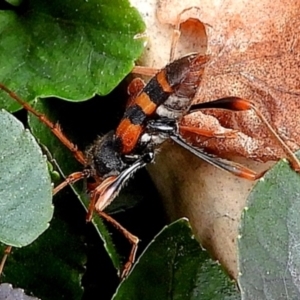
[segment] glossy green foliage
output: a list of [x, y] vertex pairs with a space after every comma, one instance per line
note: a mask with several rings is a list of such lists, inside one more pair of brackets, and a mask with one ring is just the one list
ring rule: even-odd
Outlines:
[[141, 257], [128, 277], [119, 287], [113, 299], [115, 300], [128, 299], [136, 300], [141, 299], [189, 299], [193, 300], [200, 299], [205, 300], [213, 299], [228, 300], [239, 299], [239, 294], [234, 284], [226, 275], [222, 270], [220, 265], [211, 259], [206, 251], [201, 249], [192, 232], [189, 224], [186, 219], [182, 219], [164, 228], [148, 247]]
[[[32, 100], [37, 97], [55, 96], [61, 98], [78, 101], [87, 99], [96, 94], [108, 94], [131, 70], [135, 61], [143, 51], [145, 40], [138, 37], [146, 29], [137, 11], [126, 1], [93, 0], [85, 1], [55, 1], [31, 0], [23, 2], [19, 7], [12, 6], [10, 10], [0, 10], [0, 81], [19, 94], [25, 99]], [[2, 99], [1, 107], [11, 110], [17, 107], [15, 103], [6, 98], [5, 103]]]

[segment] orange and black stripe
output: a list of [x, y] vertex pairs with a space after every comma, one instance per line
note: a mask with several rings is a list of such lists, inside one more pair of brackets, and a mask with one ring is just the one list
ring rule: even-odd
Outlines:
[[141, 91], [126, 109], [124, 116], [116, 130], [115, 136], [120, 142], [122, 146], [121, 153], [124, 154], [130, 154], [134, 149], [143, 131], [143, 129], [147, 119], [153, 115], [156, 111], [157, 107], [161, 105], [174, 93], [176, 86], [178, 86], [189, 72], [191, 65], [197, 56], [199, 54], [192, 54], [174, 61], [158, 72]]
[[166, 74], [166, 69], [163, 69], [153, 77], [135, 99], [135, 100], [126, 110], [122, 120], [117, 128], [116, 133], [116, 137], [121, 140], [122, 146], [122, 154], [128, 154], [134, 149], [143, 130], [143, 126], [147, 118], [154, 114], [158, 106], [162, 104], [173, 92], [173, 88], [169, 85], [168, 80]]

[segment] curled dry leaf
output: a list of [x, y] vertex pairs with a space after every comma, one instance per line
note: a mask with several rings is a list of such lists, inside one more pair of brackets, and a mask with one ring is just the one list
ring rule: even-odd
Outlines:
[[[253, 101], [275, 129], [292, 150], [298, 149], [300, 142], [300, 103], [298, 99], [300, 83], [299, 69], [300, 65], [299, 19], [300, 5], [298, 1], [264, 0], [223, 1], [197, 0], [188, 1], [168, 0], [154, 1], [148, 0], [148, 14], [143, 14], [148, 25], [149, 43], [148, 51], [143, 59], [143, 65], [160, 68], [167, 64], [173, 30], [171, 25], [176, 24], [179, 14], [188, 7], [197, 7], [181, 17], [181, 22], [190, 17], [183, 27], [177, 56], [194, 51], [210, 54], [211, 60], [207, 66], [195, 102], [204, 102], [228, 96], [238, 96]], [[225, 266], [233, 277], [237, 277], [236, 254], [236, 239], [241, 211], [253, 183], [233, 176], [206, 164], [175, 145], [167, 144], [156, 160], [156, 164], [149, 167], [150, 172], [165, 201], [171, 217], [185, 216], [189, 217], [196, 234], [204, 245], [212, 250]], [[238, 160], [254, 170], [261, 171], [271, 164], [256, 163], [252, 160], [265, 162], [282, 158], [285, 154], [280, 146], [253, 112], [229, 112], [210, 110], [204, 113], [198, 112], [185, 117], [184, 122], [187, 125], [212, 128], [217, 131], [232, 129], [238, 130], [237, 138], [223, 139], [202, 139], [192, 134], [185, 136], [194, 144], [223, 157], [231, 158], [237, 156], [247, 158]], [[143, 11], [142, 6], [137, 3], [138, 10]]]
[[[195, 102], [204, 102], [228, 96], [238, 96], [253, 101], [292, 150], [298, 150], [300, 142], [300, 103], [298, 99], [300, 95], [300, 77], [298, 73], [300, 64], [299, 19], [300, 6], [298, 1], [245, 1], [238, 2], [230, 1], [224, 1], [218, 5], [211, 1], [195, 1], [189, 4], [199, 8], [195, 15], [205, 24], [207, 36], [207, 51], [211, 56], [211, 61], [207, 66]], [[220, 155], [241, 155], [245, 157], [261, 161], [276, 160], [284, 156], [282, 148], [278, 143], [269, 133], [265, 125], [261, 123], [253, 112], [241, 113], [235, 113], [220, 111], [216, 112], [210, 111], [220, 122], [226, 128], [238, 129], [241, 133], [235, 140], [226, 139], [221, 141], [212, 139], [204, 142], [195, 136], [191, 137], [193, 142]], [[171, 1], [161, 1], [159, 16], [161, 20], [172, 24], [177, 21], [175, 16], [185, 7]], [[197, 113], [185, 118], [185, 124], [197, 125]], [[169, 7], [176, 7], [177, 9], [171, 13]], [[200, 122], [204, 117], [198, 114]]]

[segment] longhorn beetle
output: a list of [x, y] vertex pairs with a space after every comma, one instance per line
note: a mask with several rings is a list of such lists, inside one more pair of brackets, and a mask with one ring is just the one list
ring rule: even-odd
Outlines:
[[95, 186], [90, 192], [90, 203], [86, 220], [90, 221], [94, 211], [121, 231], [130, 242], [132, 247], [128, 260], [125, 265], [121, 277], [126, 276], [135, 260], [138, 238], [129, 232], [110, 216], [103, 211], [115, 198], [129, 178], [138, 170], [154, 160], [156, 150], [165, 140], [170, 139], [180, 145], [198, 157], [235, 175], [252, 180], [259, 178], [264, 174], [259, 174], [239, 164], [210, 155], [188, 143], [179, 132], [188, 131], [207, 137], [228, 137], [224, 135], [220, 136], [216, 133], [199, 128], [183, 126], [180, 123], [182, 117], [195, 111], [208, 108], [225, 109], [236, 111], [254, 110], [259, 118], [264, 122], [272, 135], [282, 146], [288, 155], [294, 169], [300, 171], [300, 165], [297, 159], [291, 151], [251, 101], [237, 97], [228, 97], [205, 103], [191, 105], [205, 69], [205, 64], [209, 63], [209, 56], [192, 53], [173, 61], [159, 71], [145, 85], [140, 79], [136, 79], [129, 85], [130, 95], [130, 100], [123, 117], [115, 131], [111, 131], [99, 138], [84, 152], [78, 149], [63, 133], [58, 125], [52, 122], [44, 115], [38, 112], [3, 84], [0, 84], [0, 88], [8, 94], [28, 111], [40, 119], [67, 148], [73, 153], [75, 158], [84, 166], [83, 170], [71, 174], [60, 184], [54, 188], [54, 195], [66, 186], [84, 178], [94, 178]]

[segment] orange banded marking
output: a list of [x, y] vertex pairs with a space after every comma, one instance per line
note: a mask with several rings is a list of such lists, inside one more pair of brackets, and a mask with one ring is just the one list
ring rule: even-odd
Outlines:
[[[145, 114], [148, 116], [152, 114], [156, 111], [157, 107], [157, 105], [152, 101], [150, 96], [145, 92], [143, 92], [139, 95], [138, 95], [134, 102], [131, 102], [131, 104], [136, 104], [140, 106]], [[157, 72], [156, 78], [157, 82], [162, 90], [167, 93], [172, 93], [173, 89], [170, 85], [167, 79], [166, 75], [165, 70], [161, 70], [158, 74]]]
[[131, 152], [134, 148], [135, 147], [140, 136], [142, 131], [142, 126], [140, 125], [133, 125], [129, 119], [123, 119], [119, 125], [116, 132], [116, 135], [121, 139], [122, 143], [122, 152], [123, 154], [127, 154]]
[[133, 104], [136, 104], [140, 106], [145, 114], [148, 116], [152, 114], [156, 111], [157, 105], [153, 102], [149, 96], [149, 95], [144, 92], [142, 92], [135, 100]]
[[168, 81], [166, 76], [166, 72], [165, 69], [161, 70], [156, 76], [157, 81], [160, 85], [161, 87], [164, 92], [172, 93], [173, 92], [173, 88], [170, 85]]

